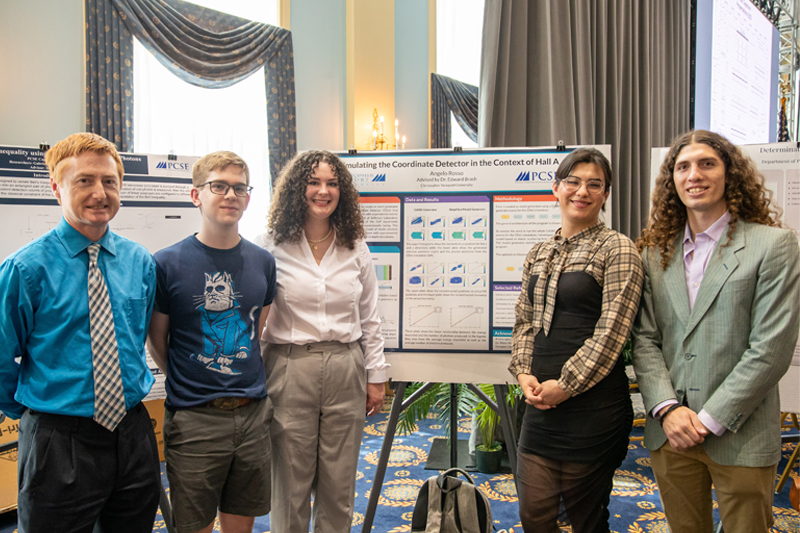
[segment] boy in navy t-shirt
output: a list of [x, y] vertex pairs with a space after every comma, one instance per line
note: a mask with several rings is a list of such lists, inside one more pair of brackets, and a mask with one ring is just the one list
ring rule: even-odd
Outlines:
[[249, 202], [249, 174], [247, 164], [233, 152], [220, 151], [203, 156], [193, 167], [192, 203], [200, 208], [202, 219], [200, 232], [156, 253], [157, 289], [148, 343], [152, 358], [166, 376], [167, 399], [164, 426], [165, 455], [175, 524], [179, 532], [211, 531], [218, 510], [223, 533], [251, 532], [255, 518], [270, 511], [270, 454], [266, 402], [266, 378], [258, 344], [275, 292], [275, 261], [270, 253], [238, 236], [238, 224]]

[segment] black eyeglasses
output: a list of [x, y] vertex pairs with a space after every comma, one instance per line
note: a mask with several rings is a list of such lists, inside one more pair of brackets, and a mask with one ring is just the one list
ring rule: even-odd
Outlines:
[[240, 197], [247, 197], [254, 187], [242, 184], [239, 184], [232, 186], [220, 181], [209, 181], [197, 187], [198, 189], [208, 185], [212, 194], [222, 195], [226, 195], [230, 189], [233, 189], [235, 196]]

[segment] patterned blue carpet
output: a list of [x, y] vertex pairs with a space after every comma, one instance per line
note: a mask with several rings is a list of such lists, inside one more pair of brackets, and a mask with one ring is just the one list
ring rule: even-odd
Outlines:
[[[413, 507], [419, 488], [427, 478], [438, 473], [424, 468], [433, 440], [444, 436], [445, 431], [433, 417], [421, 423], [414, 435], [395, 438], [390, 460], [373, 526], [373, 533], [390, 533], [409, 532]], [[630, 442], [627, 458], [617, 471], [610, 506], [611, 517], [610, 528], [612, 533], [669, 533], [650, 466], [649, 452], [638, 442]], [[361, 532], [370, 491], [388, 417], [388, 403], [386, 411], [369, 419], [365, 425], [361, 454], [357, 475], [358, 479], [352, 533]], [[489, 498], [497, 530], [505, 528], [510, 533], [521, 533], [516, 492], [510, 474], [486, 475], [475, 473], [476, 482]], [[800, 513], [791, 509], [789, 502], [789, 481], [781, 493], [775, 497], [773, 506], [775, 523], [771, 533], [797, 533], [800, 529]], [[16, 515], [12, 512], [0, 515], [0, 533], [16, 533]], [[785, 443], [778, 472], [782, 472], [796, 443]], [[257, 518], [254, 532], [269, 533], [269, 516]], [[469, 437], [470, 419], [461, 419], [459, 423], [460, 438], [465, 439]], [[156, 517], [154, 532], [167, 533], [161, 514]], [[561, 532], [571, 532], [571, 527], [563, 524]], [[641, 428], [634, 428], [634, 435], [641, 434]], [[162, 479], [167, 483], [162, 462]], [[784, 434], [798, 434], [795, 429]], [[796, 467], [792, 477], [799, 475]], [[219, 531], [218, 523], [213, 530]]]
[[[432, 417], [421, 423], [414, 435], [395, 438], [373, 526], [373, 533], [392, 533], [409, 532], [413, 507], [418, 491], [424, 480], [438, 472], [424, 469], [433, 440], [444, 436], [446, 429], [441, 427], [436, 419]], [[650, 466], [649, 452], [638, 442], [630, 442], [627, 459], [617, 471], [610, 506], [612, 533], [667, 533], [668, 529], [662, 510], [657, 488]], [[358, 481], [352, 532], [361, 532], [370, 491], [387, 422], [388, 410], [369, 419], [365, 425], [357, 477]], [[510, 474], [487, 475], [474, 473], [476, 483], [490, 499], [496, 529], [507, 529], [509, 533], [521, 533], [515, 487]], [[782, 492], [774, 498], [774, 533], [797, 533], [800, 529], [800, 513], [791, 509], [789, 502], [789, 482]], [[459, 421], [459, 436], [465, 440], [469, 437], [470, 420], [466, 418]], [[261, 517], [256, 520], [255, 532], [269, 532], [269, 517]], [[778, 469], [781, 473], [795, 445], [787, 442], [783, 447], [783, 459]], [[154, 531], [166, 532], [163, 520], [159, 514]], [[564, 524], [561, 532], [570, 532], [571, 528]], [[634, 428], [634, 434], [641, 434], [641, 428]]]

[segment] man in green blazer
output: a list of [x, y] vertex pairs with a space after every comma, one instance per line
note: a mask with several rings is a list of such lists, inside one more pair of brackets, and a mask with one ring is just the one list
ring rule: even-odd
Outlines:
[[671, 533], [710, 533], [713, 529], [711, 486], [713, 482], [725, 533], [767, 533], [772, 523], [772, 493], [780, 449], [778, 382], [790, 365], [800, 329], [800, 251], [796, 234], [782, 227], [763, 178], [750, 159], [721, 135], [701, 130], [686, 133], [674, 142], [656, 180], [649, 223], [639, 242], [646, 274], [641, 306], [634, 329], [633, 362], [648, 414], [644, 442], [651, 451], [651, 460]]

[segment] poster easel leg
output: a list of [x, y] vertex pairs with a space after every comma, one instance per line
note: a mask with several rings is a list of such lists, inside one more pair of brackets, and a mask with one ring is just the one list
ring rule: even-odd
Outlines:
[[516, 486], [517, 480], [517, 440], [518, 436], [516, 435], [515, 428], [512, 424], [511, 412], [508, 404], [505, 400], [509, 392], [508, 384], [494, 385], [496, 398], [504, 400], [497, 402], [501, 424], [509, 456], [509, 461]]
[[458, 466], [458, 385], [455, 383], [450, 383], [450, 437], [449, 441], [450, 459], [450, 468], [454, 468]]
[[403, 410], [414, 402], [420, 396], [433, 386], [433, 383], [426, 383], [404, 402], [403, 398], [409, 382], [398, 382], [394, 397], [379, 458], [374, 477], [364, 521], [361, 531], [366, 533], [371, 531], [377, 506], [390, 456], [392, 444], [400, 414]]

